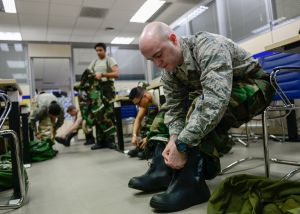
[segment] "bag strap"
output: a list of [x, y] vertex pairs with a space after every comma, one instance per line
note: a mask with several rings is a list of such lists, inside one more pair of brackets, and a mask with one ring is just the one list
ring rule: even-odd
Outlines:
[[91, 68], [93, 72], [94, 74], [95, 72], [95, 70], [94, 70], [96, 62], [97, 62], [97, 59], [95, 59], [93, 64]]
[[109, 67], [109, 62], [107, 62], [111, 59], [109, 58], [111, 57], [107, 56], [106, 62], [106, 66], [109, 74], [112, 70], [110, 66]]

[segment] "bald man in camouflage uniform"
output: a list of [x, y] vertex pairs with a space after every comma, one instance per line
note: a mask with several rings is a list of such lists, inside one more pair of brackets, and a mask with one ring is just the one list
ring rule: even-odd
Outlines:
[[154, 195], [149, 205], [158, 210], [167, 211], [177, 211], [205, 202], [210, 198], [210, 192], [204, 180], [217, 176], [218, 168], [214, 174], [206, 169], [219, 166], [219, 146], [229, 141], [227, 133], [231, 127], [238, 127], [263, 111], [270, 103], [274, 92], [269, 82], [269, 76], [262, 70], [257, 61], [253, 59], [251, 55], [232, 41], [220, 35], [202, 32], [188, 38], [181, 38], [166, 24], [159, 22], [152, 22], [145, 27], [141, 35], [139, 45], [141, 52], [147, 59], [152, 60], [157, 67], [163, 68], [162, 81], [166, 98], [166, 103], [169, 109], [165, 116], [165, 122], [169, 129], [170, 139], [163, 152], [163, 156], [166, 164], [175, 170], [174, 176], [165, 193]]

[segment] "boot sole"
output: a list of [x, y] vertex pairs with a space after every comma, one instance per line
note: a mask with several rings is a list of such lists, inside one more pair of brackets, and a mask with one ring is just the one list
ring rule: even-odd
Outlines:
[[183, 210], [199, 204], [207, 202], [209, 199], [209, 198], [206, 200], [200, 200], [196, 202], [190, 203], [192, 204], [187, 204], [183, 206], [179, 207], [176, 207], [176, 208], [172, 206], [171, 208], [170, 205], [168, 205], [157, 202], [156, 201], [151, 199], [150, 202], [150, 206], [156, 210], [156, 211], [169, 212], [174, 212]]
[[167, 190], [167, 185], [166, 187], [162, 187], [157, 189], [146, 189], [141, 187], [128, 184], [128, 187], [134, 189], [142, 191], [146, 193], [153, 193]]

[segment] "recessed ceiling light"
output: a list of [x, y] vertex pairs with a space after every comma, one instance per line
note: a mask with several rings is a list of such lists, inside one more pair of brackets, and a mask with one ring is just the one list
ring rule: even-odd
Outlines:
[[147, 0], [139, 9], [133, 16], [130, 20], [130, 22], [145, 23], [154, 13], [158, 11], [161, 6], [166, 3], [166, 1], [156, 0]]
[[22, 38], [20, 32], [0, 32], [0, 40], [18, 40], [18, 41], [22, 40]]
[[111, 44], [130, 44], [134, 39], [134, 37], [115, 37], [111, 42]]
[[4, 11], [7, 13], [16, 13], [16, 9], [15, 2], [14, 0], [2, 0], [2, 1], [4, 7]]

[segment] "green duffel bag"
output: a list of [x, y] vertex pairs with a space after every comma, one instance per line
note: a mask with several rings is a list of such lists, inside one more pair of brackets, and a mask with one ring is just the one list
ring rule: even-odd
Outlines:
[[[12, 188], [13, 187], [12, 178], [12, 167], [11, 158], [11, 154], [12, 153], [8, 152], [7, 153], [0, 156], [0, 191], [1, 191]], [[26, 185], [28, 184], [28, 177], [25, 169], [24, 169]]]
[[4, 161], [0, 161], [0, 191], [6, 190], [7, 189], [12, 188], [12, 166], [10, 161], [6, 160]]
[[57, 152], [57, 151], [52, 148], [53, 142], [49, 139], [45, 140], [47, 141], [31, 141], [30, 143], [30, 147], [31, 161], [33, 162], [37, 162], [46, 160], [51, 159], [56, 156]]

